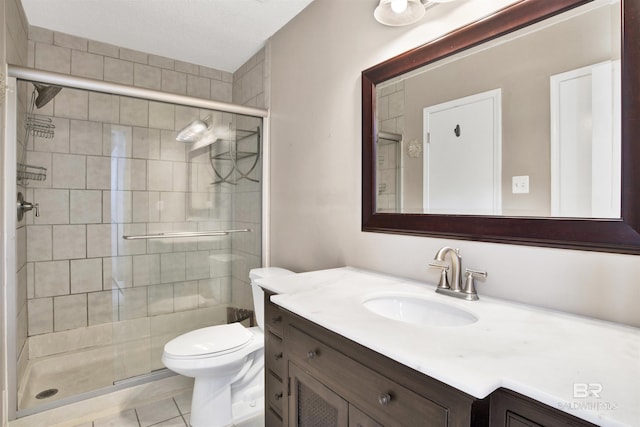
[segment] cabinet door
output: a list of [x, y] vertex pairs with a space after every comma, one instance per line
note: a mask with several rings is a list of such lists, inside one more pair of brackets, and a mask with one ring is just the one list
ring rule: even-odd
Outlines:
[[348, 419], [349, 415], [347, 402], [320, 382], [303, 371], [294, 364], [289, 362], [289, 375], [291, 383], [291, 394], [289, 398], [289, 427], [348, 427]]
[[349, 427], [384, 427], [378, 423], [370, 417], [360, 410], [354, 406], [350, 404], [349, 407]]

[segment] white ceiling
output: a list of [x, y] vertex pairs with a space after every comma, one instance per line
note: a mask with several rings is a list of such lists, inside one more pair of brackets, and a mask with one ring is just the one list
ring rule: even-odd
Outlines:
[[306, 7], [313, 0], [22, 0], [29, 24], [131, 49], [231, 72], [235, 71], [264, 46], [266, 40]]

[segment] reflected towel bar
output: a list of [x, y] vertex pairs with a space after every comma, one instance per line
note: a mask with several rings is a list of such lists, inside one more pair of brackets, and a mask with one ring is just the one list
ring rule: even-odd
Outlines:
[[122, 236], [123, 239], [128, 240], [153, 239], [176, 238], [201, 237], [214, 236], [225, 236], [232, 233], [251, 232], [251, 229], [245, 228], [247, 229], [225, 230], [216, 230], [192, 232], [165, 232], [153, 234], [143, 235], [138, 235]]

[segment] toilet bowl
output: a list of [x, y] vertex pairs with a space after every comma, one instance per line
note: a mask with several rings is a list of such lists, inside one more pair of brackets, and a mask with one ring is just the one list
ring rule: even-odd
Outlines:
[[225, 427], [260, 414], [264, 409], [264, 324], [263, 295], [262, 289], [254, 283], [257, 278], [294, 274], [288, 270], [277, 268], [260, 268], [251, 270], [250, 276], [254, 302], [254, 308], [258, 327], [247, 328], [239, 323], [207, 327], [189, 332], [175, 338], [165, 345], [162, 360], [165, 366], [172, 371], [195, 379], [191, 406], [190, 423], [192, 427]]

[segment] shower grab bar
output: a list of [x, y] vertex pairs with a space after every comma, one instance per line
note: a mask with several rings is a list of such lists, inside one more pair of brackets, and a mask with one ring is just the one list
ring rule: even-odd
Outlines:
[[226, 230], [215, 230], [192, 232], [166, 232], [144, 235], [123, 235], [122, 238], [126, 240], [158, 239], [173, 238], [203, 237], [212, 236], [225, 236], [234, 233], [251, 232], [253, 229], [245, 228], [246, 229]]

